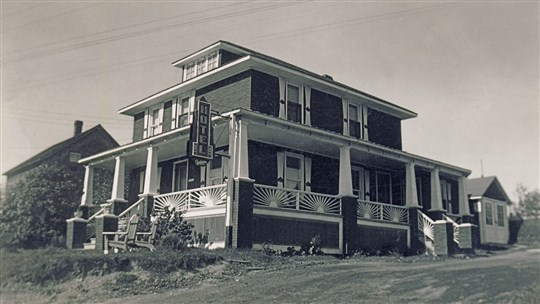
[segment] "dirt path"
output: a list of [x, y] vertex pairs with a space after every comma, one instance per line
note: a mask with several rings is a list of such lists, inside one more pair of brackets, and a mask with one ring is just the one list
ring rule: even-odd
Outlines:
[[111, 300], [105, 303], [361, 303], [535, 303], [540, 303], [540, 250], [529, 250], [506, 253], [486, 258], [464, 259], [450, 259], [441, 262], [403, 263], [383, 263], [359, 261], [346, 261], [338, 264], [314, 266], [270, 272], [256, 272], [231, 281], [217, 284], [209, 284], [190, 289], [183, 289], [171, 291], [161, 294], [141, 296]]

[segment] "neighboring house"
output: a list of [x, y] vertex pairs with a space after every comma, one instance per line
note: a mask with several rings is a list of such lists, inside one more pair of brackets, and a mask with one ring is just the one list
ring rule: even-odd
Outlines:
[[507, 244], [509, 237], [509, 228], [507, 208], [511, 201], [498, 180], [494, 175], [490, 177], [484, 177], [467, 180], [467, 186], [469, 197], [470, 209], [474, 214], [474, 219], [473, 223], [479, 227], [479, 240], [481, 245], [498, 244]]
[[[181, 72], [182, 78], [180, 83], [123, 108], [118, 113], [133, 117], [133, 143], [81, 159], [80, 163], [86, 165], [88, 178], [86, 184], [91, 185], [93, 167], [115, 168], [112, 200], [114, 213], [118, 214], [128, 206], [139, 206], [120, 214], [123, 219], [134, 210], [143, 210], [145, 215], [156, 210], [175, 207], [184, 211], [184, 217], [195, 225], [196, 232], [208, 231], [214, 246], [261, 248], [262, 244], [271, 243], [275, 248], [300, 247], [316, 235], [321, 237], [323, 250], [328, 253], [350, 253], [362, 250], [374, 251], [392, 249], [403, 251], [433, 244], [444, 244], [448, 253], [446, 234], [442, 233], [444, 240], [434, 240], [438, 225], [434, 220], [453, 221], [467, 224], [470, 215], [465, 184], [470, 170], [402, 151], [401, 121], [416, 117], [414, 112], [336, 81], [329, 75], [319, 75], [282, 61], [225, 41], [220, 41], [173, 63]], [[185, 153], [196, 104], [203, 96], [219, 114], [213, 116], [215, 156], [206, 166], [201, 167]], [[132, 172], [129, 192], [124, 193], [125, 172]], [[90, 192], [86, 191], [80, 204], [89, 205]], [[459, 235], [466, 241], [466, 230]], [[97, 235], [98, 250], [102, 241]]]
[[55, 163], [69, 167], [83, 167], [77, 163], [80, 159], [110, 149], [120, 146], [102, 126], [98, 125], [82, 133], [83, 121], [75, 121], [74, 126], [74, 136], [56, 144], [32, 157], [4, 173], [7, 178], [6, 183], [6, 192], [20, 180], [24, 179], [26, 175], [34, 169], [44, 164], [51, 164]]

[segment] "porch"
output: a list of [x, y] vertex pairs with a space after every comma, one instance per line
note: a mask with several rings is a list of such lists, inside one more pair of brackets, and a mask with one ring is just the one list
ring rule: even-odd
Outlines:
[[[199, 167], [184, 154], [190, 131], [185, 127], [82, 160], [88, 166], [81, 206], [88, 206], [92, 196], [92, 168], [96, 166], [114, 168], [114, 180], [110, 203], [112, 216], [118, 216], [132, 204], [139, 204], [138, 210], [145, 216], [165, 208], [183, 210], [185, 219], [194, 223], [196, 232], [210, 231], [215, 247], [241, 247], [260, 248], [263, 243], [271, 243], [275, 246], [299, 246], [309, 240], [314, 232], [323, 238], [325, 252], [349, 254], [366, 245], [366, 232], [382, 232], [389, 240], [398, 236], [405, 248], [421, 247], [417, 216], [417, 211], [421, 210], [437, 221], [447, 212], [465, 219], [469, 214], [464, 188], [465, 170], [364, 141], [249, 111], [237, 110], [214, 118], [214, 143], [220, 155], [206, 166]], [[132, 172], [127, 192], [125, 178], [127, 172]]]

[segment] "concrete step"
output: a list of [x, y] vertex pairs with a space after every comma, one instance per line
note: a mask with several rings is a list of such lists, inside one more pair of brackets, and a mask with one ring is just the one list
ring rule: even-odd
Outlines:
[[96, 247], [95, 243], [91, 244], [93, 243], [84, 243], [83, 245], [83, 249], [86, 250], [95, 250], [96, 248]]

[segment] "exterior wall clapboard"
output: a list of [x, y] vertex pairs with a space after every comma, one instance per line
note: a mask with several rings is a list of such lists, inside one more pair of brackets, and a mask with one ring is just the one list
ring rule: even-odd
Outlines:
[[252, 110], [279, 118], [279, 100], [280, 96], [279, 85], [279, 78], [265, 73], [254, 70], [252, 70], [251, 107]]
[[195, 94], [197, 100], [204, 95], [205, 99], [212, 104], [212, 108], [220, 113], [240, 108], [246, 109], [250, 109], [251, 87], [251, 71], [249, 70], [212, 84], [197, 90]]
[[314, 127], [342, 134], [343, 130], [343, 119], [342, 100], [338, 97], [315, 89], [311, 89], [311, 106], [310, 110], [311, 116], [311, 125]]
[[339, 186], [339, 159], [333, 159], [316, 155], [312, 155], [311, 182], [311, 191], [318, 193], [322, 193], [332, 195], [337, 195]]
[[248, 144], [249, 166], [249, 171], [250, 178], [254, 179], [255, 183], [272, 186], [278, 186], [277, 179], [278, 179], [277, 172], [277, 152], [280, 150], [279, 147], [253, 141], [249, 141]]
[[138, 141], [143, 139], [144, 129], [144, 125], [145, 113], [144, 111], [139, 113], [134, 116], [133, 133], [133, 142]]
[[233, 61], [240, 58], [241, 56], [237, 54], [224, 50], [220, 50], [221, 61], [221, 65], [224, 65]]
[[368, 110], [368, 125], [369, 141], [376, 143], [396, 149], [402, 150], [401, 129], [401, 120], [398, 118], [370, 108]]

